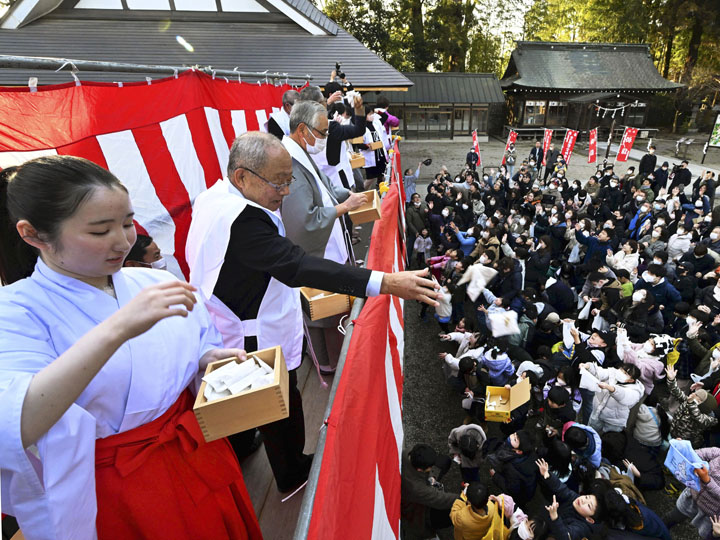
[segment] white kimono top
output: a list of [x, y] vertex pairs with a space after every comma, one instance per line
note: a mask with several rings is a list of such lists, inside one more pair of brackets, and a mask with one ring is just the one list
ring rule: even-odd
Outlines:
[[198, 302], [186, 318], [176, 316], [161, 320], [152, 329], [121, 346], [57, 423], [30, 449], [23, 448], [20, 432], [21, 411], [24, 398], [33, 375], [48, 365], [91, 329], [127, 303], [144, 288], [152, 284], [177, 279], [170, 273], [155, 269], [125, 268], [112, 276], [117, 299], [81, 281], [56, 273], [39, 259], [32, 276], [0, 289], [0, 455], [3, 512], [15, 515], [27, 540], [83, 540], [96, 538], [95, 441], [140, 426], [161, 416], [197, 377], [199, 359], [206, 351], [222, 346], [222, 341], [202, 302]]

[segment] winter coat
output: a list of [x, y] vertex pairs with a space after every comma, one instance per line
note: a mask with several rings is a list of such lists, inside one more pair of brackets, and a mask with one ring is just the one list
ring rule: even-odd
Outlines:
[[644, 343], [632, 343], [626, 338], [618, 337], [617, 342], [617, 352], [618, 356], [623, 362], [627, 362], [637, 366], [640, 370], [640, 380], [645, 388], [645, 392], [648, 396], [652, 391], [656, 380], [664, 378], [664, 372], [665, 366], [661, 360], [656, 356], [644, 352], [643, 347]]
[[682, 235], [675, 233], [669, 239], [667, 245], [668, 255], [670, 260], [675, 260], [680, 258], [690, 249], [692, 238], [692, 236], [689, 232]]
[[633, 433], [633, 437], [641, 444], [652, 447], [660, 446], [663, 442], [659, 424], [660, 420], [655, 409], [642, 404], [639, 408]]
[[569, 422], [563, 426], [562, 434], [563, 440], [566, 431], [571, 427], [577, 427], [585, 431], [588, 436], [588, 446], [582, 451], [575, 452], [582, 458], [585, 459], [596, 468], [600, 466], [602, 456], [601, 455], [601, 439], [599, 435], [592, 427], [574, 422]]
[[535, 463], [537, 456], [534, 451], [526, 454], [516, 454], [507, 441], [503, 442], [494, 453], [488, 455], [488, 462], [495, 471], [492, 477], [493, 481], [503, 493], [508, 493], [518, 505], [522, 506], [528, 503], [534, 496], [537, 484], [538, 469]]
[[[472, 468], [479, 467], [483, 461], [482, 457], [483, 453], [481, 449], [487, 439], [486, 435], [481, 426], [474, 424], [466, 424], [453, 429], [450, 433], [448, 439], [449, 453], [459, 455], [461, 460], [460, 467], [465, 468]], [[469, 435], [478, 442], [479, 449], [475, 457], [471, 459], [461, 453], [460, 448], [460, 438], [465, 435]]]
[[[487, 511], [486, 515], [480, 515], [473, 511], [472, 506], [468, 503], [465, 495], [461, 493], [461, 498], [455, 501], [450, 513], [450, 517], [454, 527], [454, 540], [483, 540], [489, 532], [491, 532], [495, 522], [499, 523], [502, 512], [497, 502], [489, 501], [487, 505]], [[506, 494], [497, 497], [502, 498], [504, 509], [504, 514], [507, 518], [513, 514], [515, 507], [512, 497]], [[498, 534], [498, 539], [506, 539], [510, 532], [504, 522], [502, 528], [502, 534]]]
[[695, 450], [699, 457], [709, 463], [709, 483], [705, 484], [701, 482], [701, 487], [700, 491], [691, 490], [692, 497], [700, 510], [704, 513], [710, 516], [720, 514], [720, 448], [716, 447], [709, 447]]
[[615, 271], [622, 269], [624, 269], [631, 273], [638, 267], [639, 261], [639, 253], [626, 254], [622, 249], [613, 255], [607, 255], [605, 261]]
[[549, 478], [544, 479], [545, 486], [554, 494], [559, 505], [558, 512], [558, 519], [550, 522], [550, 526], [551, 536], [557, 539], [566, 540], [579, 540], [590, 537], [593, 530], [592, 525], [581, 515], [574, 508], [573, 503], [580, 495], [570, 489], [563, 483], [558, 478], [555, 474], [551, 474]]
[[595, 364], [590, 364], [588, 371], [594, 375], [602, 382], [609, 384], [615, 388], [614, 392], [604, 389], [595, 392], [593, 403], [592, 419], [597, 419], [602, 422], [622, 429], [626, 426], [631, 408], [639, 402], [644, 393], [644, 386], [639, 380], [631, 383], [617, 382], [625, 377], [618, 368], [603, 368]]
[[409, 239], [414, 239], [423, 229], [428, 228], [427, 221], [427, 205], [421, 202], [421, 206], [416, 208], [413, 204], [409, 205], [406, 215], [407, 233]]
[[414, 536], [427, 537], [434, 533], [430, 527], [430, 514], [429, 509], [445, 510], [449, 513], [458, 495], [445, 492], [427, 484], [428, 473], [415, 469], [412, 465], [409, 458], [409, 452], [404, 451], [402, 458], [401, 483], [401, 514], [404, 519], [406, 531]]
[[525, 288], [532, 287], [537, 290], [539, 284], [545, 282], [551, 256], [550, 250], [546, 248], [544, 251], [537, 251], [533, 252], [525, 264]]
[[596, 259], [600, 261], [604, 260], [607, 255], [607, 251], [610, 247], [610, 242], [601, 242], [597, 237], [593, 236], [584, 237], [583, 231], [575, 231], [575, 237], [578, 242], [587, 246], [587, 251], [583, 262], [587, 265], [591, 260]]
[[[677, 386], [677, 380], [668, 380], [668, 387], [672, 396], [681, 404], [675, 413], [671, 422], [670, 431], [671, 436], [675, 438], [681, 438], [689, 440], [693, 445], [696, 448], [702, 445], [705, 430], [718, 424], [718, 419], [713, 416], [702, 413], [699, 409], [698, 404], [693, 401], [688, 400], [688, 396]], [[718, 470], [720, 473], [720, 464]]]
[[460, 248], [466, 258], [473, 250], [477, 241], [475, 237], [471, 235], [469, 235], [462, 231], [457, 231], [455, 234], [460, 244]]
[[483, 366], [487, 369], [490, 381], [495, 386], [504, 386], [513, 374], [514, 370], [512, 363], [509, 357], [506, 353], [500, 353], [494, 358], [489, 350], [478, 358], [479, 366]]
[[662, 305], [666, 313], [672, 313], [675, 304], [681, 300], [680, 294], [664, 277], [658, 284], [652, 285], [647, 283], [641, 277], [635, 285], [635, 290], [646, 289], [650, 291], [654, 296], [658, 307]]

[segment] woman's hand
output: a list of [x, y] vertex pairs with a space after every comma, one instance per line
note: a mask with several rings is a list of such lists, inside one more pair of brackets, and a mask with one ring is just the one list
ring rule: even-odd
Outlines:
[[712, 525], [712, 533], [713, 537], [720, 537], [720, 516], [711, 516], [710, 518]]
[[177, 316], [187, 317], [189, 311], [193, 309], [197, 301], [194, 293], [197, 289], [188, 283], [180, 281], [170, 281], [149, 286], [143, 290], [129, 302], [115, 313], [108, 320], [117, 330], [122, 339], [126, 341], [144, 333], [154, 326], [157, 322], [168, 317]]
[[227, 349], [221, 348], [208, 350], [199, 360], [199, 371], [204, 374], [208, 364], [220, 360], [231, 358], [235, 359], [236, 362], [243, 362], [247, 360], [247, 356], [246, 351], [242, 349], [232, 348]]

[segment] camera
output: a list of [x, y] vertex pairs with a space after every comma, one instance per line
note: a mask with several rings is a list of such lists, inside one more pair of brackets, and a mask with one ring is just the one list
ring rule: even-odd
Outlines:
[[337, 62], [335, 64], [335, 68], [336, 74], [339, 78], [344, 79], [345, 79], [346, 76], [344, 72], [341, 71], [341, 63]]

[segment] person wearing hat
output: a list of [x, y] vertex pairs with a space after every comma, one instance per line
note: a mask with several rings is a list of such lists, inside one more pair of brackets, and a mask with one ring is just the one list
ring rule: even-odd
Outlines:
[[617, 328], [617, 354], [621, 361], [635, 365], [640, 371], [639, 378], [644, 387], [645, 394], [650, 396], [656, 381], [664, 378], [664, 365], [662, 360], [673, 347], [674, 343], [672, 336], [665, 334], [651, 334], [650, 338], [643, 343], [632, 343], [627, 336], [627, 331], [623, 328]]
[[600, 436], [607, 431], [622, 431], [626, 426], [630, 413], [630, 409], [640, 402], [644, 394], [644, 385], [639, 381], [640, 371], [638, 367], [629, 363], [624, 363], [620, 368], [603, 368], [594, 363], [587, 363], [580, 366], [597, 378], [599, 390], [595, 391], [589, 424]]
[[519, 506], [526, 505], [534, 496], [537, 483], [537, 472], [534, 464], [536, 457], [533, 438], [530, 432], [526, 430], [520, 430], [507, 437], [500, 445], [495, 441], [495, 449], [486, 457], [490, 467], [490, 476], [501, 491], [511, 496]]
[[446, 493], [438, 482], [449, 469], [452, 461], [446, 456], [439, 456], [433, 448], [426, 444], [416, 444], [409, 452], [405, 451], [402, 456], [401, 479], [401, 514], [405, 531], [412, 537], [419, 537], [423, 538], [434, 535], [439, 530], [452, 526], [449, 516], [450, 510], [459, 494]]
[[689, 440], [695, 449], [701, 447], [704, 440], [704, 431], [718, 424], [718, 419], [711, 413], [719, 408], [715, 397], [706, 390], [702, 388], [695, 390], [688, 396], [679, 388], [676, 380], [677, 372], [673, 366], [668, 366], [666, 370], [668, 385], [671, 395], [680, 405], [676, 411], [671, 422], [670, 431], [671, 437]]
[[464, 482], [470, 482], [479, 480], [479, 467], [483, 460], [483, 456], [482, 449], [487, 439], [486, 435], [482, 427], [476, 424], [466, 424], [455, 428], [451, 431], [448, 437], [449, 452], [460, 466], [461, 472], [461, 476]]

